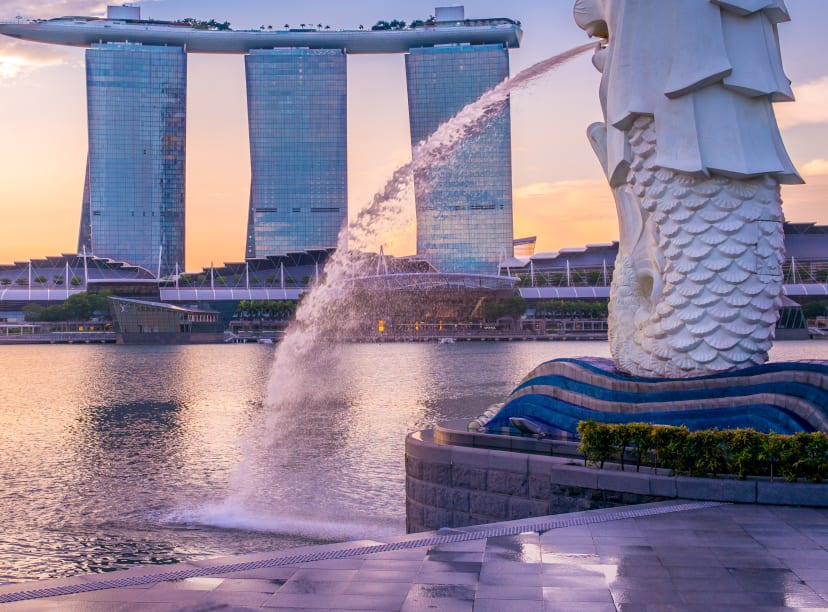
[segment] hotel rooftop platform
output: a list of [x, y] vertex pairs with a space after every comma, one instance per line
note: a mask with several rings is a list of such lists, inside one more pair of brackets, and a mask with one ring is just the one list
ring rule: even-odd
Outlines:
[[381, 610], [520, 611], [701, 610], [828, 610], [828, 510], [672, 501], [416, 534], [376, 541], [361, 541], [129, 570], [106, 574], [0, 586], [0, 610], [271, 610]]

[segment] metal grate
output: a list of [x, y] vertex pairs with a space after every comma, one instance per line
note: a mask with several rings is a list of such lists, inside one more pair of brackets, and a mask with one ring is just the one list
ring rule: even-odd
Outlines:
[[717, 502], [690, 502], [651, 507], [606, 511], [565, 518], [551, 518], [538, 522], [522, 522], [509, 526], [485, 528], [481, 527], [459, 529], [452, 533], [383, 544], [270, 558], [257, 561], [234, 563], [211, 567], [174, 571], [142, 576], [125, 576], [121, 578], [89, 582], [58, 587], [36, 589], [0, 594], [0, 604], [57, 596], [71, 595], [94, 591], [137, 586], [198, 577], [216, 576], [223, 574], [286, 566], [325, 560], [342, 559], [385, 552], [410, 549], [496, 537], [515, 535], [527, 532], [544, 532], [549, 530], [680, 512], [722, 506]]

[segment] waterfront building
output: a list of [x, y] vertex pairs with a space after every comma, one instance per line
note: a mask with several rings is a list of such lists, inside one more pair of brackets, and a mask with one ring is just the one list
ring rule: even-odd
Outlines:
[[159, 302], [118, 297], [108, 297], [112, 315], [116, 322], [116, 344], [178, 344], [201, 343], [220, 343], [224, 341], [224, 325], [219, 311], [185, 306], [173, 305]]
[[[497, 274], [499, 262], [512, 257], [513, 247], [510, 108], [508, 101], [497, 113], [485, 121], [476, 134], [467, 138], [445, 159], [414, 175], [417, 218], [417, 254], [441, 271], [486, 274]], [[413, 49], [405, 58], [412, 148], [426, 140], [441, 124], [509, 76], [509, 60], [507, 48], [500, 44], [482, 45], [452, 45]]]
[[[518, 48], [523, 34], [519, 23], [509, 19], [466, 19], [462, 7], [436, 8], [435, 17], [405, 25], [372, 30], [286, 29], [231, 30], [229, 24], [144, 20], [137, 6], [110, 6], [106, 18], [71, 16], [0, 24], [0, 34], [31, 41], [87, 47], [90, 146], [79, 235], [79, 252], [124, 261], [163, 276], [184, 268], [184, 165], [186, 53], [246, 53], [252, 175], [245, 256], [249, 259], [334, 247], [338, 230], [347, 218], [346, 54], [410, 53], [407, 63], [412, 137], [418, 142], [466, 104], [508, 76], [508, 49]], [[475, 138], [461, 147], [451, 160], [416, 178], [418, 187], [428, 181], [434, 195], [429, 201], [418, 197], [421, 255], [444, 271], [496, 274], [498, 261], [511, 256], [511, 199], [509, 105]]]
[[347, 101], [346, 56], [341, 49], [293, 49], [254, 50], [245, 57], [251, 161], [251, 182], [246, 255], [250, 259], [303, 251], [336, 247], [339, 230], [347, 219]]
[[150, 46], [134, 43], [93, 44], [86, 52], [89, 148], [78, 249], [97, 256], [127, 262], [167, 276], [184, 267], [186, 92], [186, 55], [183, 48]]

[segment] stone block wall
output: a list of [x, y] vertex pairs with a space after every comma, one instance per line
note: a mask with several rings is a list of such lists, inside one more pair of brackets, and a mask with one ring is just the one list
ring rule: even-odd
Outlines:
[[[778, 481], [676, 477], [662, 471], [621, 471], [609, 464], [604, 470], [583, 466], [580, 460], [570, 457], [532, 453], [550, 452], [549, 441], [540, 441], [527, 452], [510, 448], [508, 437], [452, 432], [438, 428], [436, 442], [434, 430], [427, 430], [409, 435], [406, 441], [406, 492], [407, 528], [408, 533], [451, 527], [458, 527], [682, 498], [711, 501], [828, 507], [828, 485]], [[556, 446], [556, 450], [567, 450], [562, 446]]]
[[646, 493], [604, 490], [598, 488], [598, 471], [577, 469], [576, 474], [585, 473], [588, 478], [576, 477], [569, 471], [571, 459], [531, 455], [524, 453], [434, 444], [430, 431], [409, 435], [406, 445], [407, 532], [425, 531], [446, 527], [459, 527], [570, 512], [658, 501], [669, 498]]

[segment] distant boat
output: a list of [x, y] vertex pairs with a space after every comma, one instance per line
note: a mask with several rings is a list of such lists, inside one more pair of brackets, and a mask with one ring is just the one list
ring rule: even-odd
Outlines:
[[453, 344], [456, 342], [454, 338], [450, 337], [444, 337], [439, 339], [439, 344]]
[[271, 338], [259, 338], [256, 343], [263, 344], [273, 344], [274, 342], [275, 341]]

